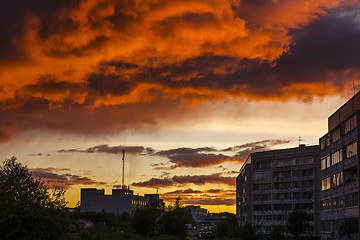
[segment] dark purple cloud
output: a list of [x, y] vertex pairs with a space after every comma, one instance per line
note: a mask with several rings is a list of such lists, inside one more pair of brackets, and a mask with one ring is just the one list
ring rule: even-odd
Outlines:
[[60, 169], [56, 168], [30, 168], [29, 171], [34, 177], [38, 177], [39, 178], [46, 183], [51, 187], [59, 187], [65, 190], [75, 185], [104, 185], [107, 183], [103, 182], [99, 182], [89, 178], [77, 175], [67, 173], [59, 174], [58, 172], [68, 171], [71, 169], [65, 168]]
[[131, 184], [132, 186], [143, 187], [153, 188], [166, 187], [175, 186], [180, 184], [181, 185], [193, 184], [198, 185], [203, 185], [207, 183], [220, 184], [231, 185], [231, 186], [235, 184], [235, 177], [225, 177], [223, 176], [219, 173], [213, 173], [215, 174], [205, 175], [182, 175], [178, 176], [176, 175], [171, 178], [160, 179], [158, 178], [152, 178], [149, 180], [141, 182], [134, 182]]
[[124, 149], [126, 153], [137, 154], [145, 154], [149, 151], [150, 153], [154, 151], [150, 148], [146, 148], [142, 146], [120, 146], [122, 145], [117, 146], [113, 146], [111, 147], [105, 144], [101, 145], [99, 145], [85, 149], [86, 150], [74, 149], [68, 149], [66, 150], [64, 149], [56, 151], [62, 153], [70, 152], [89, 153], [104, 153], [117, 154], [121, 154]]

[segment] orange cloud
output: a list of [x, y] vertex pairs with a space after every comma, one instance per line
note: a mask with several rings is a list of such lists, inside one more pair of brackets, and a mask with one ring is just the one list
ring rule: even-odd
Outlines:
[[[8, 129], [0, 129], [0, 139], [9, 140], [12, 132], [32, 128], [46, 127], [51, 129], [90, 133], [100, 126], [116, 129], [121, 127], [155, 125], [160, 122], [179, 121], [188, 113], [193, 112], [203, 103], [224, 101], [239, 98], [245, 98], [256, 101], [276, 100], [283, 101], [294, 99], [301, 101], [311, 101], [313, 96], [337, 95], [349, 88], [347, 82], [354, 79], [357, 84], [360, 79], [360, 72], [358, 59], [360, 34], [357, 27], [358, 23], [351, 13], [357, 10], [356, 1], [312, 1], [308, 0], [248, 1], [197, 0], [193, 1], [144, 1], [86, 0], [81, 2], [65, 1], [41, 1], [36, 4], [29, 0], [19, 10], [15, 3], [5, 3], [7, 14], [1, 14], [0, 35], [4, 37], [0, 41], [0, 79], [0, 113], [2, 117], [0, 124]], [[82, 126], [70, 126], [74, 119], [83, 120]]]

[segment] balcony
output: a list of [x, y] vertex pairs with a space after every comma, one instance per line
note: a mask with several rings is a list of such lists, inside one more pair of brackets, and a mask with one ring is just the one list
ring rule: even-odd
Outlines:
[[291, 165], [286, 165], [288, 166], [272, 166], [271, 170], [273, 171], [271, 172], [277, 172], [286, 171], [290, 171], [291, 169]]
[[341, 148], [342, 147], [342, 143], [340, 138], [339, 140], [338, 140], [332, 144], [330, 146], [330, 152], [335, 152]]
[[357, 181], [354, 181], [344, 184], [344, 190], [345, 194], [356, 192], [358, 191], [358, 183]]
[[329, 188], [328, 190], [322, 191], [320, 193], [320, 199], [323, 200], [329, 198], [330, 198], [331, 195], [330, 190]]
[[359, 218], [359, 209], [356, 205], [355, 207], [350, 207], [345, 209], [345, 214], [346, 218]]
[[290, 210], [283, 209], [279, 209], [277, 210], [273, 210], [273, 212], [271, 212], [275, 215], [276, 214], [287, 214], [293, 212], [290, 208]]
[[272, 200], [272, 203], [275, 204], [282, 204], [287, 203], [291, 203], [294, 201], [291, 199], [286, 199], [278, 200], [280, 199], [276, 199]]
[[343, 159], [344, 164], [344, 168], [347, 169], [358, 165], [358, 156], [357, 154], [349, 158], [346, 158], [344, 161]]
[[338, 150], [342, 147], [342, 142], [340, 138], [339, 140], [334, 143], [330, 145], [330, 152], [334, 152]]
[[253, 203], [255, 205], [270, 204], [272, 204], [270, 203], [274, 200], [254, 200]]
[[271, 189], [265, 189], [267, 190], [261, 189], [257, 189], [259, 190], [253, 190], [253, 193], [256, 194], [271, 193]]
[[343, 167], [343, 161], [340, 162], [336, 164], [331, 166], [330, 168], [330, 172], [333, 172], [331, 173], [342, 171]]
[[335, 220], [343, 218], [345, 213], [343, 209], [336, 209], [332, 210], [325, 210], [327, 211], [322, 210], [320, 213], [320, 220]]
[[254, 182], [252, 183], [258, 183], [256, 184], [261, 183], [271, 183], [272, 180], [271, 177], [270, 178], [262, 179], [254, 179]]
[[308, 180], [312, 180], [313, 178], [313, 176], [293, 176], [292, 179], [294, 181], [299, 181]]
[[313, 203], [314, 201], [314, 199], [312, 198], [304, 198], [300, 199], [295, 199], [294, 198], [293, 203]]
[[295, 165], [291, 168], [294, 170], [311, 169], [315, 168], [314, 167], [314, 165], [312, 164], [307, 164], [305, 165]]
[[273, 177], [273, 182], [290, 182], [291, 181], [291, 177]]
[[357, 137], [357, 128], [355, 128], [355, 129], [348, 133], [342, 137], [343, 141], [343, 144], [346, 145], [352, 142], [357, 139], [358, 135]]
[[295, 188], [294, 186], [293, 191], [294, 192], [306, 192], [313, 191], [313, 187], [309, 187], [299, 188]]

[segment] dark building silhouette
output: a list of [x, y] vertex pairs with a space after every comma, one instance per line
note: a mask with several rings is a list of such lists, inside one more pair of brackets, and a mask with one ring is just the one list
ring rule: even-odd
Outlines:
[[309, 229], [307, 229], [307, 233], [318, 236], [320, 232], [319, 225], [319, 174], [315, 174], [319, 171], [319, 146], [309, 146], [301, 145], [301, 147], [285, 149], [251, 153], [241, 168], [240, 173], [236, 180], [236, 215], [240, 224], [243, 225], [247, 222], [254, 224], [258, 233], [262, 233], [267, 234], [271, 232], [274, 226], [286, 226], [288, 214], [296, 210], [303, 210], [308, 214], [311, 220]]
[[144, 196], [134, 195], [132, 190], [126, 187], [119, 189], [112, 189], [112, 195], [104, 195], [104, 189], [100, 189], [92, 188], [81, 189], [81, 195], [80, 212], [101, 212], [103, 211], [111, 213], [120, 214], [126, 212], [132, 215], [137, 209], [142, 208], [148, 204], [151, 199], [158, 201], [159, 207], [163, 209], [165, 205], [163, 201], [159, 198], [159, 194], [145, 194]]
[[359, 92], [328, 118], [328, 133], [320, 138], [320, 180], [321, 190], [320, 194], [321, 208], [320, 212], [321, 234], [321, 239], [326, 239], [330, 237], [338, 239], [344, 234], [353, 232], [358, 234], [359, 230], [359, 159], [358, 151], [359, 145], [359, 130], [360, 94]]

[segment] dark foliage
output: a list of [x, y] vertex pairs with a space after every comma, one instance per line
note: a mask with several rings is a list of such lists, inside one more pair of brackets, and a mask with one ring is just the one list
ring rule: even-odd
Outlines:
[[72, 213], [73, 218], [74, 220], [85, 219], [93, 222], [94, 224], [101, 225], [103, 224], [107, 226], [116, 227], [122, 226], [128, 222], [130, 221], [130, 214], [126, 212], [125, 212], [121, 214], [108, 213], [104, 211], [99, 213], [93, 212], [85, 212], [81, 213], [76, 209], [74, 213]]
[[272, 230], [270, 234], [270, 238], [273, 240], [285, 240], [285, 236], [284, 233], [286, 232], [286, 228], [285, 226], [277, 225], [273, 225], [272, 228]]
[[181, 236], [185, 236], [186, 234], [186, 228], [185, 224], [189, 223], [195, 225], [195, 222], [190, 212], [186, 210], [182, 203], [180, 203], [181, 198], [177, 198], [175, 204], [168, 205], [162, 217], [162, 224], [164, 232], [165, 233], [171, 235]]
[[160, 220], [162, 211], [161, 210], [159, 204], [157, 200], [151, 200], [148, 205], [143, 208], [139, 209], [136, 211], [131, 219], [131, 229], [136, 233], [138, 233], [144, 235], [149, 235], [154, 236], [155, 234], [159, 234], [161, 231]]
[[60, 239], [67, 231], [69, 225], [67, 213], [63, 210], [66, 205], [63, 191], [59, 189], [52, 190], [42, 181], [33, 177], [29, 172], [26, 166], [22, 166], [21, 163], [17, 163], [15, 156], [10, 159], [6, 159], [0, 167], [0, 235], [2, 239]]
[[257, 237], [255, 228], [250, 223], [246, 223], [244, 226], [238, 226], [237, 220], [235, 215], [233, 214], [228, 214], [225, 219], [219, 222], [216, 227], [216, 235], [222, 239], [232, 239], [251, 240], [255, 240]]
[[288, 232], [292, 234], [297, 237], [299, 235], [305, 232], [305, 231], [309, 225], [309, 217], [306, 212], [302, 211], [294, 211], [288, 215], [287, 228]]

